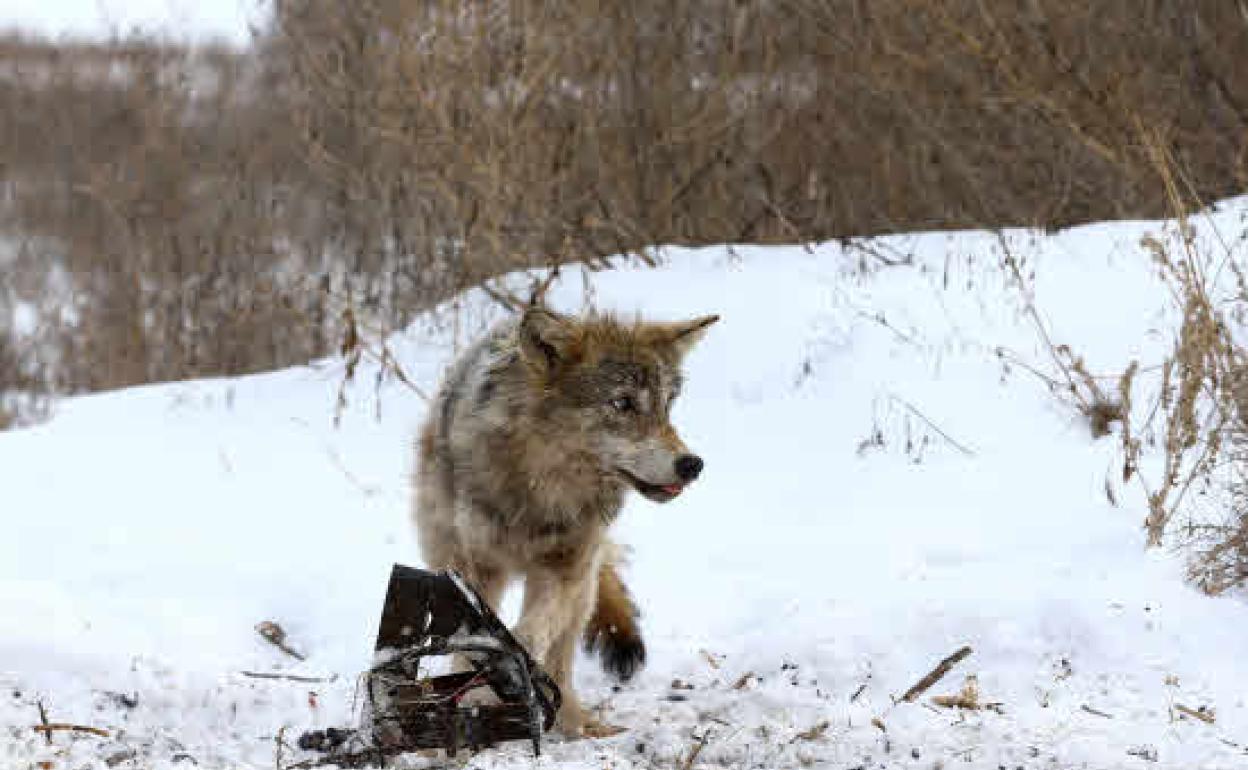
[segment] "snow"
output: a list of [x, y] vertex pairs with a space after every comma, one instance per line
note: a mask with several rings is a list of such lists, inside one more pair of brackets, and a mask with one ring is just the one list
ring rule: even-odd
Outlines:
[[[664, 248], [661, 268], [623, 267], [591, 276], [596, 305], [664, 320], [717, 312], [723, 317], [692, 355], [674, 421], [707, 463], [702, 479], [671, 505], [632, 499], [615, 532], [632, 550], [628, 581], [643, 608], [650, 663], [636, 681], [616, 690], [589, 658], [578, 664], [578, 690], [627, 733], [607, 740], [549, 741], [536, 764], [519, 743], [469, 759], [470, 767], [617, 768], [681, 767], [703, 741], [690, 767], [1248, 768], [1248, 664], [1241, 652], [1248, 608], [1239, 597], [1207, 598], [1183, 582], [1180, 555], [1144, 548], [1142, 495], [1114, 481], [1117, 507], [1105, 495], [1106, 480], [1117, 478], [1115, 439], [1098, 440], [1030, 374], [997, 353], [1045, 366], [1035, 332], [999, 266], [1005, 246], [1034, 273], [1034, 298], [1057, 340], [1073, 343], [1097, 370], [1115, 373], [1133, 359], [1156, 360], [1168, 343], [1169, 301], [1139, 240], [1164, 223], [1103, 223], [1054, 234], [958, 232], [888, 236], [845, 246]], [[362, 363], [339, 427], [333, 420], [342, 364], [330, 361], [262, 375], [157, 385], [63, 401], [48, 424], [0, 435], [5, 537], [0, 543], [0, 765], [20, 767], [273, 768], [277, 734], [350, 723], [355, 676], [367, 666], [390, 563], [420, 564], [408, 512], [413, 443], [426, 403], [414, 390]], [[388, 341], [414, 383], [430, 392], [452, 354], [502, 312], [475, 291]], [[956, 712], [930, 706], [927, 695], [956, 693], [968, 673], [998, 711]], [[938, 662], [965, 643], [974, 653], [914, 704], [894, 701]], [[51, 746], [35, 732], [41, 702], [52, 720], [104, 727], [112, 736], [57, 734]], [[262, 620], [278, 621], [307, 661], [299, 664], [262, 641], [253, 628]], [[1203, 232], [1240, 233], [1248, 202], [1240, 199], [1200, 222]], [[553, 294], [556, 307], [577, 311], [589, 298], [571, 269]], [[320, 684], [251, 678], [245, 670], [334, 678]], [[1214, 724], [1177, 716], [1174, 705], [1217, 710]], [[884, 267], [863, 249], [913, 257], [908, 265]], [[518, 597], [511, 593], [503, 613], [514, 620]], [[307, 757], [285, 747], [283, 764]]]

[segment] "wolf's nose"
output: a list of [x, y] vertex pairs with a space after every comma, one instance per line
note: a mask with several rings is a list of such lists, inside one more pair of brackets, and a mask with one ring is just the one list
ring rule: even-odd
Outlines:
[[700, 474], [704, 466], [702, 459], [698, 456], [686, 454], [677, 458], [675, 462], [675, 472], [680, 479], [685, 482], [690, 482], [696, 479]]

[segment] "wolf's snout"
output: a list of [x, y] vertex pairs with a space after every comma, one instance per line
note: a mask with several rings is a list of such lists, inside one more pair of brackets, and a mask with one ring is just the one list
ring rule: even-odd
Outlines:
[[704, 466], [703, 460], [695, 455], [688, 454], [678, 457], [675, 461], [675, 471], [678, 477], [684, 482], [691, 482], [699, 476]]

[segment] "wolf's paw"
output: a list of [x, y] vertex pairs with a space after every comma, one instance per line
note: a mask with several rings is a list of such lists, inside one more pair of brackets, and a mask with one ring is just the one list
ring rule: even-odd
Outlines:
[[639, 637], [631, 635], [620, 635], [607, 633], [602, 635], [595, 646], [600, 656], [600, 663], [605, 671], [624, 683], [629, 680], [645, 665], [646, 649], [643, 640]]
[[614, 626], [602, 627], [591, 624], [587, 630], [584, 641], [586, 650], [598, 654], [601, 666], [607, 673], [623, 682], [630, 680], [645, 664], [646, 650], [644, 642], [634, 629], [620, 629]]

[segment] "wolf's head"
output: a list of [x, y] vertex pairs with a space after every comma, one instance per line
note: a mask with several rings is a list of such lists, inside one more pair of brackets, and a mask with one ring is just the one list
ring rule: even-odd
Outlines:
[[626, 323], [610, 317], [569, 318], [538, 307], [525, 312], [517, 327], [519, 347], [538, 402], [533, 416], [551, 429], [545, 434], [577, 445], [564, 448], [595, 458], [603, 474], [621, 478], [651, 501], [666, 502], [677, 496], [702, 471], [703, 461], [686, 446], [670, 423], [671, 405], [681, 390], [681, 360], [718, 316], [708, 316], [676, 323]]

